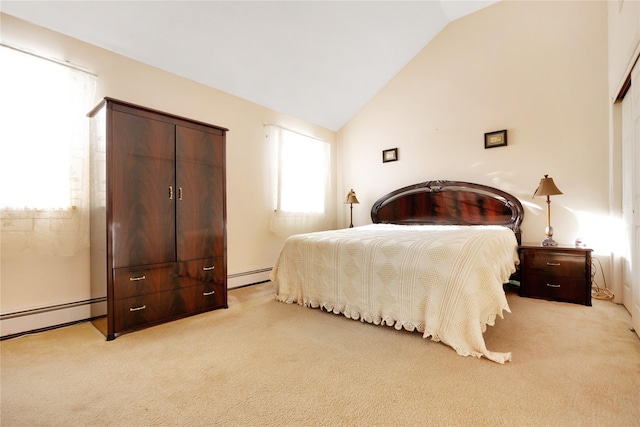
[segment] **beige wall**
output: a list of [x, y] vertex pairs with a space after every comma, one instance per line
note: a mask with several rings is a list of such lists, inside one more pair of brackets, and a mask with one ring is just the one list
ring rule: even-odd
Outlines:
[[[275, 123], [324, 140], [331, 143], [334, 165], [336, 153], [334, 132], [160, 70], [3, 14], [1, 16], [1, 37], [2, 43], [38, 52], [52, 57], [67, 60], [98, 74], [98, 99], [107, 96], [228, 128], [227, 143], [227, 163], [228, 271], [230, 275], [272, 267], [284, 239], [273, 235], [269, 229], [270, 202], [268, 161], [269, 157], [264, 139], [264, 123]], [[1, 250], [0, 282], [2, 295], [1, 307], [2, 313], [80, 300], [89, 298], [88, 271], [88, 254], [84, 252], [75, 257], [45, 257], [17, 251], [5, 244]], [[3, 322], [3, 335], [7, 323]]]
[[[339, 133], [339, 190], [354, 188], [362, 204], [354, 208], [354, 224], [370, 223], [370, 206], [381, 196], [399, 187], [434, 179], [472, 181], [497, 187], [515, 195], [524, 203], [523, 241], [542, 242], [546, 223], [546, 204], [543, 198], [531, 198], [543, 174], [550, 174], [564, 194], [552, 197], [552, 224], [557, 242], [572, 244], [580, 236], [600, 254], [607, 269], [609, 251], [615, 243], [609, 237], [613, 225], [609, 219], [607, 64], [607, 2], [577, 2], [503, 1], [451, 23], [375, 96]], [[508, 146], [484, 150], [484, 132], [508, 129]], [[381, 150], [398, 146], [400, 161], [382, 164]]]
[[611, 99], [615, 99], [619, 92], [622, 85], [629, 75], [632, 66], [638, 57], [640, 46], [640, 1], [626, 0], [608, 1], [608, 29], [609, 65], [609, 92]]

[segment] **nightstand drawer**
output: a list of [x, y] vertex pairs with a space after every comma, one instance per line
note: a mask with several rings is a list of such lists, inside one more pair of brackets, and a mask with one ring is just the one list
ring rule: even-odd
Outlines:
[[527, 277], [527, 282], [526, 287], [522, 289], [522, 296], [548, 299], [558, 301], [572, 302], [576, 303], [587, 304], [585, 293], [585, 288], [586, 284], [584, 278], [580, 279], [554, 276], [544, 275], [532, 275]]
[[524, 254], [525, 259], [523, 265], [523, 274], [548, 275], [562, 277], [575, 278], [584, 280], [585, 276], [585, 257], [582, 255], [572, 255], [548, 251], [526, 251]]

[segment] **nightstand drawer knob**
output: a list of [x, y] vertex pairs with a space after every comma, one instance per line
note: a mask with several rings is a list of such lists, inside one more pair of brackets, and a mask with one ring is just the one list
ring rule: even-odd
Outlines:
[[549, 266], [560, 266], [560, 263], [549, 262], [545, 263]]
[[547, 283], [547, 287], [559, 288], [562, 286], [558, 284], [553, 284]]

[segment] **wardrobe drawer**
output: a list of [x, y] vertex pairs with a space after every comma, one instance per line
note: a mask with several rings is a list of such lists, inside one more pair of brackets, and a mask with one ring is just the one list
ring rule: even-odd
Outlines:
[[161, 319], [161, 314], [162, 310], [159, 306], [161, 302], [158, 297], [158, 294], [149, 294], [140, 296], [115, 300], [114, 303], [114, 310], [115, 330], [119, 332], [139, 326], [153, 323]]
[[226, 307], [227, 303], [226, 298], [226, 291], [224, 283], [218, 283], [207, 284], [195, 287], [195, 297], [194, 295], [195, 309], [198, 311], [203, 311], [215, 308]]
[[226, 275], [224, 262], [224, 258], [220, 257], [209, 258], [180, 262], [178, 264], [178, 269], [177, 276], [180, 282], [181, 287], [195, 286], [203, 284], [223, 283]]
[[176, 265], [173, 263], [154, 266], [123, 268], [113, 269], [114, 295], [114, 299], [120, 299], [170, 290], [176, 287]]
[[224, 284], [195, 286], [139, 296], [116, 300], [114, 309], [115, 315], [115, 330], [124, 331], [138, 327], [161, 323], [191, 314], [216, 308], [226, 307], [226, 293]]
[[194, 311], [195, 307], [194, 294], [194, 288], [183, 288], [151, 294], [116, 300], [114, 310], [116, 314], [115, 320], [116, 324], [115, 327], [117, 331], [122, 331], [144, 325], [150, 325], [156, 323], [160, 323], [180, 317]]

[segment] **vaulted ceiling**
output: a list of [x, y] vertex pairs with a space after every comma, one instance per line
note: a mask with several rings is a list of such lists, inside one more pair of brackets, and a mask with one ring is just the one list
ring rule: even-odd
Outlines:
[[265, 106], [333, 130], [338, 130], [434, 37], [450, 22], [492, 4], [498, 0], [476, 1], [446, 0], [410, 1], [4, 1], [0, 2], [0, 10], [8, 14]]

